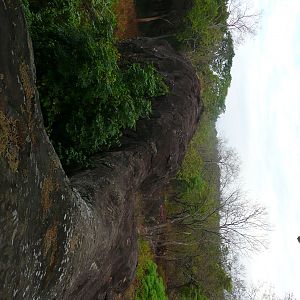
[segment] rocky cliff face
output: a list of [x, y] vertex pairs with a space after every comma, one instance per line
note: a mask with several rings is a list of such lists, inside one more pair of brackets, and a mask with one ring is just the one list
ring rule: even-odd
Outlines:
[[134, 219], [134, 199], [137, 192], [150, 193], [160, 188], [175, 174], [183, 158], [188, 143], [196, 128], [202, 107], [199, 97], [199, 85], [197, 76], [188, 61], [176, 52], [165, 42], [148, 39], [140, 39], [121, 44], [120, 50], [124, 58], [129, 61], [152, 62], [164, 77], [170, 89], [168, 96], [153, 99], [153, 113], [151, 118], [139, 121], [135, 130], [126, 132], [123, 138], [121, 148], [93, 157], [94, 168], [77, 173], [67, 178], [44, 129], [35, 82], [35, 72], [31, 45], [19, 0], [8, 1], [4, 0], [0, 2], [0, 69], [0, 252], [0, 299], [111, 299], [114, 293], [122, 292], [133, 278], [137, 260], [136, 239]]

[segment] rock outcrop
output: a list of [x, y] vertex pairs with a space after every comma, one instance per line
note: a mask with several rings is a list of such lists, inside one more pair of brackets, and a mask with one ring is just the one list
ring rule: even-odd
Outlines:
[[0, 164], [0, 299], [111, 299], [114, 293], [122, 292], [133, 278], [137, 262], [136, 237], [134, 219], [134, 199], [137, 192], [150, 193], [164, 185], [176, 172], [182, 160], [189, 141], [196, 128], [202, 107], [199, 97], [199, 81], [190, 63], [182, 56], [174, 51], [166, 42], [148, 39], [139, 39], [120, 44], [120, 51], [126, 60], [141, 62], [152, 62], [164, 77], [170, 89], [169, 95], [153, 99], [153, 112], [150, 118], [139, 121], [135, 130], [127, 131], [124, 135], [121, 147], [93, 157], [94, 168], [76, 173], [69, 178], [65, 175], [58, 158], [45, 132], [35, 82], [35, 73], [32, 49], [20, 3], [15, 0], [8, 1], [2, 0], [0, 6]]

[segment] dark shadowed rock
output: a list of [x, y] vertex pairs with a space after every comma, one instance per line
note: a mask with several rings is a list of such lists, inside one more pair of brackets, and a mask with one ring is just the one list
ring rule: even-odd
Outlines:
[[194, 133], [200, 115], [199, 88], [198, 79], [191, 65], [165, 42], [141, 39], [122, 44], [120, 50], [125, 58], [130, 61], [153, 62], [165, 79], [170, 88], [170, 95], [153, 99], [153, 113], [150, 119], [138, 121], [136, 130], [126, 132], [120, 148], [97, 156], [93, 158], [95, 168], [74, 174], [69, 180], [65, 175], [58, 158], [45, 132], [35, 84], [35, 73], [31, 46], [19, 1], [10, 1], [2, 0], [0, 4], [0, 153], [0, 254], [0, 299], [111, 299], [114, 293], [122, 292], [133, 278], [137, 261], [136, 237], [134, 219], [134, 198], [138, 192], [149, 193], [160, 188], [174, 175], [181, 162], [189, 141]]

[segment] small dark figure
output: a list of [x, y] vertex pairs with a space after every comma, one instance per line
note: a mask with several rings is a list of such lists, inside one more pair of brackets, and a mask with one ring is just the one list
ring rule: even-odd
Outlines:
[[299, 235], [297, 239], [298, 241], [300, 244], [300, 237]]

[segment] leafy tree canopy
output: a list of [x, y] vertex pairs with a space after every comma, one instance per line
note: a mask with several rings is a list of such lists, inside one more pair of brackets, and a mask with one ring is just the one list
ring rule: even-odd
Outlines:
[[149, 117], [151, 110], [150, 98], [165, 93], [167, 89], [159, 76], [151, 65], [142, 66], [138, 64], [130, 64], [119, 68], [120, 55], [115, 47], [114, 32], [116, 21], [113, 12], [115, 1], [97, 0], [93, 1], [73, 0], [39, 1], [30, 0], [25, 2], [26, 13], [33, 41], [37, 71], [37, 83], [46, 127], [55, 148], [65, 166], [70, 167], [77, 165], [85, 166], [88, 162], [88, 157], [106, 147], [116, 144], [124, 128], [133, 128], [139, 118]]

